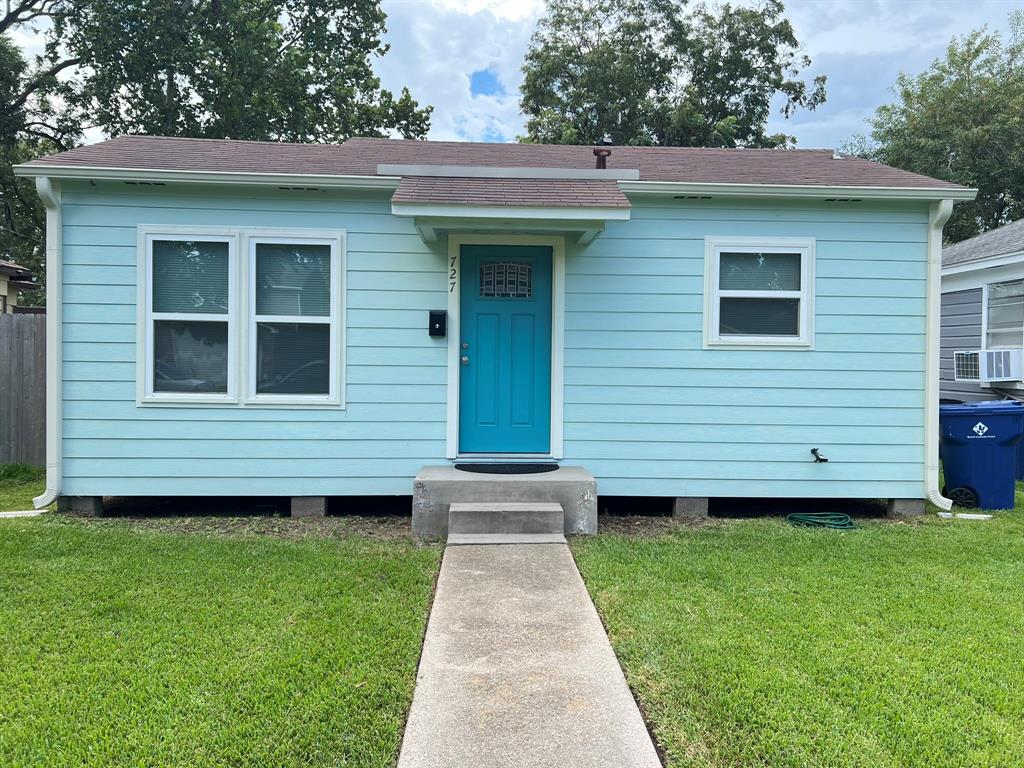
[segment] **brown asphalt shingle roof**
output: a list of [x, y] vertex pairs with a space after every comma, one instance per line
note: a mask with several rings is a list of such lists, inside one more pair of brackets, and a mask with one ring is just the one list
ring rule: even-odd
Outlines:
[[469, 205], [519, 207], [564, 207], [629, 208], [631, 204], [614, 181], [583, 180], [440, 177], [403, 177], [392, 198], [392, 203]]
[[[34, 160], [28, 166], [108, 167], [134, 169], [318, 175], [376, 175], [378, 164], [468, 165], [490, 167], [594, 169], [594, 159], [591, 146], [446, 142], [353, 138], [340, 145], [275, 143], [209, 139], [189, 139], [124, 135], [114, 139]], [[776, 150], [614, 146], [607, 163], [610, 169], [639, 169], [640, 180], [707, 183], [963, 189], [957, 185], [851, 156], [834, 160], [832, 150]]]
[[30, 269], [17, 264], [8, 260], [0, 259], [0, 274], [4, 274], [16, 279], [24, 279], [29, 280], [33, 277]]
[[1009, 255], [1015, 253], [1024, 252], [1024, 218], [944, 248], [942, 254], [942, 266], [953, 266], [997, 256]]

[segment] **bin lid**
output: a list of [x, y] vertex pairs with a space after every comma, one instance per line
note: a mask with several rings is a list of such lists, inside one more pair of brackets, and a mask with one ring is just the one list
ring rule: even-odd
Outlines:
[[965, 415], [970, 414], [979, 415], [989, 413], [997, 413], [1006, 409], [1024, 408], [1024, 403], [1014, 400], [993, 400], [958, 404], [940, 404], [940, 413], [948, 415]]

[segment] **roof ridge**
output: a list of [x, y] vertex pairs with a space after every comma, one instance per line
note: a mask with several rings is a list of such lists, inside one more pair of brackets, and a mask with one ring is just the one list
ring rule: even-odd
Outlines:
[[123, 133], [96, 143], [102, 143], [127, 138], [141, 138], [149, 140], [186, 141], [204, 143], [224, 142], [282, 146], [322, 147], [341, 148], [345, 143], [316, 142], [299, 142], [267, 140], [203, 137], [169, 136], [137, 133]]

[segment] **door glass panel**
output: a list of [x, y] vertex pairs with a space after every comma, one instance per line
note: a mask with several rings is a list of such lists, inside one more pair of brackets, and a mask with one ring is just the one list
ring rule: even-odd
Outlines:
[[479, 296], [483, 298], [532, 298], [533, 284], [532, 264], [528, 263], [502, 262], [481, 262], [480, 270]]

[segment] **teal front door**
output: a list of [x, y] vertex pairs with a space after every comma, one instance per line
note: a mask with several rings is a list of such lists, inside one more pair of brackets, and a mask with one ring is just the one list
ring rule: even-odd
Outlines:
[[541, 246], [521, 246], [463, 245], [460, 256], [460, 360], [459, 453], [546, 453], [550, 452], [552, 273], [552, 248]]

